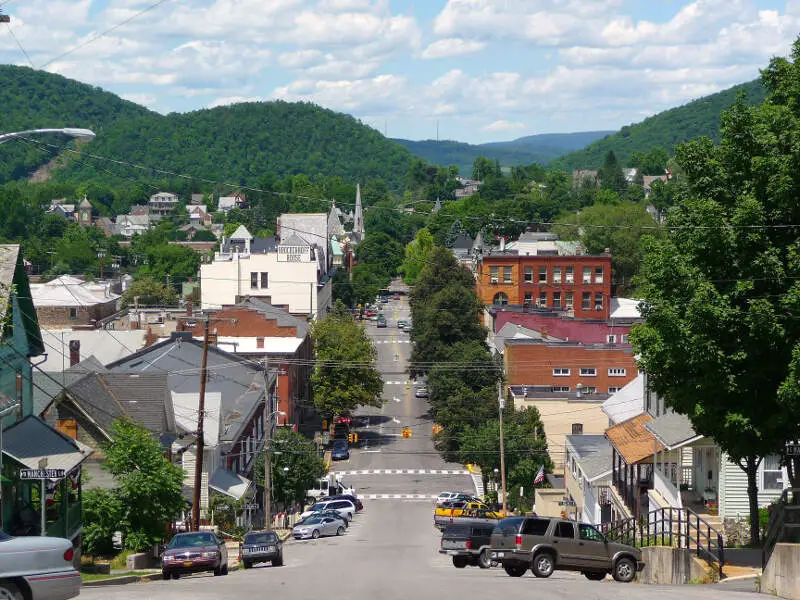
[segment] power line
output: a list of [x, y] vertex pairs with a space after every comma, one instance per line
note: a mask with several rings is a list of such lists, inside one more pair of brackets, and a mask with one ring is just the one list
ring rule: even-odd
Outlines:
[[29, 63], [32, 68], [35, 68], [33, 63], [30, 57], [18, 38], [15, 34], [10, 24], [11, 23], [6, 23], [8, 30], [10, 34], [13, 38], [21, 51]]

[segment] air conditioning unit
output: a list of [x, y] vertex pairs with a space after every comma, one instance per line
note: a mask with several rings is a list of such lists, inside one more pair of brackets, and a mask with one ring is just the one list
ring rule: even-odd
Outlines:
[[595, 311], [601, 311], [603, 310], [603, 306], [600, 304], [596, 304], [595, 307]]
[[542, 307], [546, 306], [546, 302], [540, 299], [537, 299], [536, 302], [536, 306], [538, 307]]
[[566, 310], [573, 310], [574, 308], [573, 304], [568, 304], [565, 306]]
[[490, 281], [490, 283], [495, 285], [499, 283], [499, 280], [496, 278], [492, 278]]

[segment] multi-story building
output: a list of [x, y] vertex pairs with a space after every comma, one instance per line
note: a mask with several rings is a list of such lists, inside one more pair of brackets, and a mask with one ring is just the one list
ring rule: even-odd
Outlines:
[[484, 253], [478, 259], [477, 274], [477, 293], [484, 304], [500, 307], [511, 305], [560, 311], [571, 317], [587, 319], [608, 319], [610, 314], [611, 292], [611, 252], [596, 256], [583, 254], [578, 243], [553, 240], [543, 240], [535, 243], [527, 243], [517, 248], [507, 249], [501, 245], [501, 250]]
[[148, 204], [149, 213], [152, 218], [157, 220], [170, 214], [178, 205], [180, 201], [177, 195], [169, 192], [158, 192], [150, 197]]
[[85, 326], [96, 327], [98, 322], [116, 313], [120, 307], [120, 296], [112, 292], [112, 284], [87, 282], [69, 275], [63, 275], [46, 283], [31, 284], [31, 293], [40, 324], [48, 328]]

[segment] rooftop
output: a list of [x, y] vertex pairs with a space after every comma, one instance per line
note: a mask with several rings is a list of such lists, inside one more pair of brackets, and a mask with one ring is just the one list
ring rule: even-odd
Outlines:
[[4, 430], [3, 435], [3, 453], [22, 465], [26, 468], [38, 469], [43, 459], [47, 459], [47, 469], [63, 469], [69, 473], [92, 454], [92, 449], [84, 444], [65, 435], [50, 427], [36, 416], [29, 416]]
[[658, 440], [665, 446], [667, 450], [673, 450], [701, 437], [696, 432], [690, 420], [687, 416], [670, 411], [656, 418], [645, 425], [647, 430], [655, 435]]
[[646, 429], [645, 425], [654, 419], [649, 413], [643, 413], [606, 430], [606, 437], [629, 466], [651, 459], [657, 448], [662, 449], [661, 445], [657, 443], [654, 435]]
[[641, 302], [640, 300], [617, 297], [611, 297], [610, 314], [610, 318], [618, 320], [641, 320], [641, 315], [639, 307]]
[[612, 470], [613, 450], [611, 445], [604, 435], [568, 435], [565, 437], [567, 446], [572, 449], [572, 454], [580, 466], [585, 478], [591, 483], [610, 474]]
[[43, 329], [42, 335], [47, 355], [46, 359], [40, 366], [41, 370], [52, 372], [59, 372], [69, 369], [70, 365], [69, 341], [74, 340], [80, 341], [80, 357], [101, 357], [103, 362], [108, 363], [118, 360], [144, 347], [145, 343], [146, 329], [132, 330], [110, 330], [100, 329], [82, 330], [60, 329]]
[[68, 275], [63, 275], [45, 283], [31, 284], [31, 293], [35, 307], [87, 307], [114, 301], [121, 297], [112, 293], [104, 285], [101, 292], [96, 284], [84, 281]]
[[582, 392], [579, 397], [577, 391], [572, 390], [568, 392], [556, 392], [552, 391], [551, 386], [532, 385], [511, 385], [507, 387], [515, 399], [526, 400], [565, 400], [569, 402], [596, 403], [602, 402], [609, 398], [609, 394], [605, 393], [590, 393]]
[[611, 396], [604, 404], [602, 408], [603, 412], [608, 416], [612, 423], [620, 423], [640, 414], [644, 411], [644, 374], [639, 374], [636, 378], [631, 381], [620, 390]]

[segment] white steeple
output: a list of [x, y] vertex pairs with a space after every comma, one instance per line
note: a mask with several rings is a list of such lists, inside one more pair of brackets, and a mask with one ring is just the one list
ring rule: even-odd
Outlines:
[[356, 200], [355, 205], [354, 215], [353, 232], [363, 237], [364, 233], [364, 224], [362, 204], [360, 188], [360, 184], [357, 184]]

